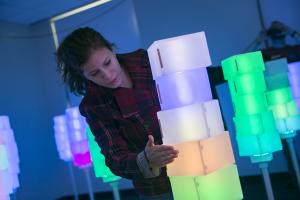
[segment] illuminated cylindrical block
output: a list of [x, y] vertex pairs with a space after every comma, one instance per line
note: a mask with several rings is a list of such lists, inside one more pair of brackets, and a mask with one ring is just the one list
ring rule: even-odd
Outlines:
[[243, 199], [243, 196], [240, 183], [237, 169], [236, 165], [230, 165], [225, 167], [207, 175], [199, 176], [176, 176], [170, 177], [170, 182], [171, 182], [174, 199], [178, 199], [181, 200], [185, 199], [190, 200], [239, 200]]
[[266, 97], [264, 93], [258, 93], [254, 94], [246, 95], [239, 96], [239, 95], [231, 97], [233, 98], [233, 105], [236, 115], [236, 116], [249, 115], [257, 114], [263, 112], [267, 111], [268, 105], [267, 107], [267, 102]]
[[[232, 93], [232, 95], [243, 95], [255, 93], [261, 93], [265, 91], [266, 90], [266, 86], [264, 78], [263, 72], [252, 72], [254, 73], [249, 73], [234, 77], [236, 78], [232, 80], [228, 80], [228, 85], [229, 83], [230, 90]], [[255, 82], [255, 84], [252, 83]]]
[[106, 166], [105, 161], [105, 157], [101, 154], [101, 150], [97, 143], [95, 142], [94, 137], [90, 129], [88, 127], [87, 129], [88, 139], [89, 143], [90, 151], [93, 164], [94, 171], [97, 178], [102, 177], [104, 182], [109, 182], [116, 181], [122, 178], [113, 174], [110, 169]]
[[72, 160], [72, 156], [69, 138], [68, 131], [67, 123], [65, 115], [62, 115], [54, 117], [54, 124], [55, 138], [57, 149], [58, 150], [60, 159], [64, 160], [65, 161], [70, 161]]
[[262, 55], [260, 51], [256, 51], [258, 52], [253, 52], [240, 55], [233, 56], [229, 58], [222, 61], [222, 67], [225, 80], [233, 79], [234, 78], [238, 75], [240, 75], [255, 72], [260, 72], [264, 70], [265, 68], [263, 59]]
[[6, 116], [0, 116], [0, 130], [4, 130], [11, 129], [9, 121], [9, 118]]
[[282, 119], [277, 119], [276, 122], [277, 127], [278, 131], [282, 134], [286, 132], [290, 132], [295, 130], [299, 130], [300, 128], [300, 115], [294, 115], [296, 116], [289, 117]]
[[288, 75], [289, 81], [291, 86], [300, 86], [300, 73], [296, 74], [289, 73]]
[[300, 74], [300, 62], [292, 62], [294, 63], [289, 63], [288, 66], [289, 72], [293, 74]]
[[[1, 168], [8, 174], [9, 180], [4, 180], [5, 184], [10, 186], [9, 187], [11, 192], [18, 187], [19, 187], [18, 174], [20, 173], [19, 162], [19, 158], [17, 146], [15, 140], [13, 131], [10, 126], [9, 119], [7, 116], [0, 116], [0, 146], [4, 147], [4, 151], [2, 147], [2, 149], [0, 153], [0, 164], [0, 166], [2, 163], [2, 168], [1, 165], [0, 167]], [[7, 165], [6, 169], [3, 169], [3, 168], [6, 164], [8, 164]], [[4, 173], [3, 176], [7, 176]]]
[[74, 107], [66, 109], [66, 116], [69, 133], [69, 137], [70, 141], [71, 151], [73, 155], [73, 162], [75, 166], [82, 167], [86, 167], [91, 165], [91, 160], [86, 133], [86, 130], [87, 126], [84, 118], [80, 115], [79, 108], [77, 107]]
[[233, 164], [235, 162], [232, 150], [229, 134], [228, 132], [223, 132], [223, 133], [209, 138], [204, 140], [187, 142], [177, 144], [173, 145], [175, 149], [179, 151], [178, 157], [171, 163], [167, 167], [167, 172], [168, 176], [195, 176], [208, 174], [219, 169], [227, 165]]
[[4, 144], [0, 144], [0, 195], [7, 195], [11, 193], [12, 193], [13, 186], [11, 173], [10, 173], [8, 169], [10, 164], [8, 158], [8, 154], [6, 146]]
[[237, 133], [236, 137], [239, 150], [239, 155], [242, 156], [249, 156], [262, 155], [266, 153], [270, 153], [281, 150], [282, 148], [280, 137], [277, 131], [274, 132], [264, 133], [253, 135], [247, 135], [247, 136]]
[[233, 119], [235, 124], [236, 130], [237, 133], [242, 136], [250, 136], [259, 134], [267, 132], [276, 132], [276, 127], [274, 119], [273, 114], [270, 110], [266, 112], [260, 113], [259, 114], [236, 117]]
[[157, 115], [160, 122], [161, 130], [163, 137], [163, 144], [175, 144], [188, 141], [199, 140], [204, 139], [217, 134], [221, 134], [224, 130], [224, 126], [223, 123], [220, 109], [219, 104], [217, 100], [214, 100], [203, 103], [194, 104], [187, 106], [158, 112]]
[[199, 68], [197, 69], [189, 70], [175, 73], [170, 75], [163, 76], [156, 79], [156, 86], [159, 99], [162, 110], [171, 109], [192, 104], [197, 103], [208, 101], [212, 99], [212, 95], [208, 76], [206, 68]]
[[271, 61], [265, 62], [265, 76], [272, 76], [277, 74], [286, 73], [288, 72], [288, 64], [286, 58], [282, 58], [280, 59], [273, 60]]
[[273, 105], [269, 107], [273, 112], [275, 119], [281, 119], [286, 118], [292, 116], [298, 115], [299, 113], [297, 106], [295, 101], [294, 100], [287, 103], [283, 104], [281, 104]]
[[286, 88], [282, 88], [266, 92], [266, 96], [268, 104], [269, 105], [271, 106], [274, 105], [287, 103], [293, 100], [292, 95], [290, 87], [284, 87]]
[[300, 98], [300, 85], [298, 86], [295, 85], [291, 87], [292, 95], [294, 98], [295, 99]]
[[177, 72], [193, 69], [201, 67], [206, 67], [211, 65], [211, 61], [204, 31], [196, 33], [181, 36], [160, 40], [154, 42], [148, 49], [148, 53], [152, 71], [153, 76], [154, 80], [161, 76], [171, 74]]
[[287, 73], [283, 73], [279, 74], [271, 76], [267, 76], [265, 77], [266, 83], [268, 90], [273, 90], [285, 87], [290, 87], [289, 79]]

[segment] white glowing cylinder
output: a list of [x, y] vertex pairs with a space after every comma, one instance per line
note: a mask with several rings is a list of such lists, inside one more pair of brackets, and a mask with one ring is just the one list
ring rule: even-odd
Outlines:
[[148, 53], [152, 71], [153, 77], [155, 79], [161, 76], [166, 75], [173, 73], [201, 67], [207, 67], [211, 65], [211, 61], [207, 44], [205, 34], [204, 32], [199, 32], [197, 33], [189, 34], [181, 36], [160, 40], [154, 42], [148, 49]]
[[173, 74], [160, 77], [156, 79], [156, 86], [162, 111], [163, 110], [171, 109], [188, 105], [207, 101], [212, 100], [212, 96], [209, 79], [207, 73], [206, 68], [197, 68], [199, 69], [190, 70], [179, 72]]
[[70, 145], [69, 137], [68, 133], [68, 129], [65, 115], [62, 115], [54, 117], [54, 133], [56, 144], [60, 159], [64, 160], [65, 161], [71, 161], [72, 159], [72, 155]]
[[235, 162], [232, 150], [229, 134], [228, 132], [222, 132], [221, 134], [214, 136], [204, 140], [186, 142], [177, 144], [174, 145], [174, 148], [179, 151], [178, 157], [171, 164], [167, 165], [167, 170], [168, 176], [192, 176], [205, 175], [224, 167], [231, 164]]
[[8, 169], [10, 164], [8, 160], [8, 154], [6, 146], [4, 144], [0, 144], [0, 195], [6, 196], [12, 193], [13, 185], [12, 178], [11, 174]]
[[223, 133], [224, 127], [220, 109], [219, 104], [217, 100], [212, 100], [204, 103], [200, 103], [194, 104], [187, 106], [169, 110], [161, 111], [157, 113], [160, 124], [163, 137], [163, 144], [175, 144], [195, 140], [202, 140], [214, 135]]

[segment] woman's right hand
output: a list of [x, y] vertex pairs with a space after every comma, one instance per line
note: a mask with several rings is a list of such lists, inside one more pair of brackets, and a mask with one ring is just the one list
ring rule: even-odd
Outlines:
[[145, 155], [149, 163], [149, 166], [152, 168], [160, 168], [165, 166], [170, 163], [174, 161], [174, 159], [178, 157], [178, 153], [180, 153], [176, 150], [175, 150], [173, 146], [165, 145], [155, 145], [153, 136], [151, 135], [148, 136], [148, 141], [145, 147]]

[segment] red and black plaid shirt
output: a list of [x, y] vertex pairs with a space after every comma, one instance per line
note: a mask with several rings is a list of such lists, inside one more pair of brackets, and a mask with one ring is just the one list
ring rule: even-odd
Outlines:
[[110, 89], [95, 85], [91, 82], [88, 83], [86, 94], [80, 105], [81, 114], [86, 117], [88, 123], [102, 152], [105, 157], [106, 164], [111, 170], [115, 174], [125, 178], [133, 180], [133, 183], [138, 193], [142, 195], [149, 196], [157, 195], [171, 191], [170, 183], [166, 173], [166, 168], [162, 169], [161, 175], [157, 177], [145, 179], [139, 169], [136, 159], [138, 154], [143, 151], [148, 140], [148, 134], [153, 135], [156, 144], [162, 144], [161, 134], [156, 113], [160, 110], [160, 106], [151, 72], [147, 52], [141, 49], [131, 53], [116, 55], [120, 63], [128, 72], [133, 82], [133, 88], [124, 88]]

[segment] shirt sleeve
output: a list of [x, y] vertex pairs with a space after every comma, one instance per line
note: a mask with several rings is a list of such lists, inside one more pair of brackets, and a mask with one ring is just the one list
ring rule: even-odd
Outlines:
[[97, 142], [101, 149], [101, 153], [105, 156], [105, 162], [112, 172], [117, 175], [131, 180], [135, 179], [146, 178], [150, 178], [158, 176], [160, 170], [155, 169], [154, 171], [150, 169], [146, 160], [144, 159], [137, 153], [129, 151], [127, 143], [120, 134], [119, 124], [113, 118], [109, 118], [106, 116], [101, 116], [97, 113], [105, 113], [109, 114], [100, 108], [94, 108], [93, 111], [89, 111], [87, 116], [85, 116], [88, 123], [92, 132], [95, 137], [95, 141]]

